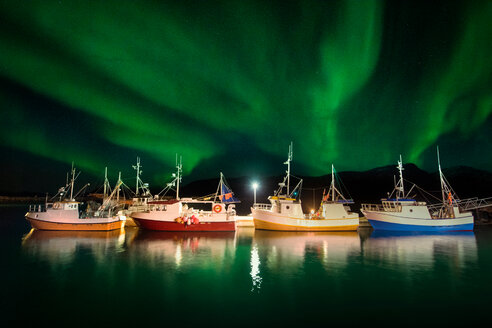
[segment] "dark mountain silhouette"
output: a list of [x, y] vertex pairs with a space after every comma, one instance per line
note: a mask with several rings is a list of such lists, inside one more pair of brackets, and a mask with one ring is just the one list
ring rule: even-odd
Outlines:
[[[394, 164], [361, 172], [348, 171], [344, 172], [338, 172], [338, 176], [343, 184], [339, 187], [346, 198], [352, 198], [355, 203], [351, 208], [358, 212], [362, 203], [379, 203], [381, 198], [385, 198], [394, 189], [394, 182], [398, 177], [398, 170]], [[492, 173], [465, 166], [446, 168], [443, 172], [451, 186], [461, 199], [474, 197], [483, 198], [492, 196]], [[411, 190], [411, 196], [419, 200], [430, 202], [437, 202], [441, 196], [439, 176], [438, 172], [429, 173], [412, 164], [404, 164], [404, 170], [405, 188], [408, 192], [414, 183], [419, 187]], [[298, 177], [303, 179], [303, 187], [300, 195], [305, 213], [318, 208], [323, 194], [323, 189], [328, 189], [331, 182], [331, 173], [317, 177]], [[244, 176], [235, 178], [226, 177], [228, 184], [241, 202], [236, 205], [237, 212], [242, 215], [250, 214], [250, 208], [253, 202], [252, 178]], [[191, 197], [202, 196], [216, 193], [219, 181], [219, 174], [216, 179], [200, 180], [186, 183], [186, 175], [183, 179], [183, 183], [180, 193], [181, 197]], [[278, 187], [278, 183], [283, 181], [283, 175], [258, 178], [257, 203], [268, 203], [267, 199]], [[45, 198], [45, 194], [39, 194], [36, 199], [32, 193], [26, 193], [10, 195], [10, 201], [21, 200], [22, 196], [29, 196], [42, 202]], [[292, 177], [291, 182], [291, 188], [294, 188], [299, 179]], [[161, 186], [151, 188], [152, 193], [155, 194], [161, 191]], [[174, 192], [170, 192], [167, 196], [175, 196]], [[90, 189], [84, 194], [90, 194]]]

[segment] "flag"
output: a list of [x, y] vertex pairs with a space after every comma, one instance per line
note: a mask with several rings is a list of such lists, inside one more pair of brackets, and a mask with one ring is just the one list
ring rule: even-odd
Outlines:
[[224, 202], [239, 202], [239, 200], [234, 197], [234, 193], [230, 190], [224, 185], [222, 185], [222, 190], [221, 201]]

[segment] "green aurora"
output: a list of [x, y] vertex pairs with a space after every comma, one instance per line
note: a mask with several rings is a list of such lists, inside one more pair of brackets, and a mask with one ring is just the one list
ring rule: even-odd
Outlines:
[[27, 172], [52, 174], [55, 167], [67, 167], [72, 161], [91, 176], [101, 176], [106, 165], [113, 171], [122, 170], [126, 176], [132, 175], [131, 165], [137, 155], [142, 157], [148, 182], [162, 185], [172, 170], [176, 152], [182, 155], [187, 179], [217, 177], [219, 170], [231, 176], [281, 174], [289, 142], [294, 141], [294, 170], [297, 175], [325, 175], [333, 162], [339, 170], [363, 170], [394, 163], [398, 155], [428, 170], [435, 170], [435, 148], [439, 143], [445, 166], [466, 165], [488, 170], [492, 169], [492, 58], [492, 1], [486, 1], [242, 1], [116, 1], [1, 1], [0, 6], [0, 100], [4, 120], [0, 143], [3, 155], [3, 171]]

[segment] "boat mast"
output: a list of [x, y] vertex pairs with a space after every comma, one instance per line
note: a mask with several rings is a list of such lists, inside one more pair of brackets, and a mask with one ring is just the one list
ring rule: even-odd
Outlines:
[[75, 175], [74, 162], [72, 162], [72, 167], [71, 171], [72, 175], [71, 184], [71, 189], [70, 200], [73, 200], [73, 191], [74, 187]]
[[179, 189], [181, 180], [182, 164], [182, 158], [180, 155], [180, 159], [178, 164], [178, 156], [176, 153], [176, 163], [177, 173], [175, 174], [177, 182], [176, 195], [176, 199], [179, 200]]
[[441, 168], [440, 159], [439, 147], [437, 145], [437, 151], [438, 167], [440, 178], [441, 187], [442, 197], [443, 204], [446, 203], [446, 196], [445, 187], [445, 183], [443, 175]]
[[105, 178], [103, 188], [103, 200], [106, 199], [107, 191], [107, 185], [109, 182], [107, 176], [107, 167], [105, 167]]
[[[117, 185], [121, 185], [121, 172], [120, 170], [118, 178], [118, 182]], [[118, 186], [117, 193], [117, 202], [119, 203], [120, 188]]]
[[405, 196], [404, 189], [403, 175], [402, 171], [404, 170], [402, 162], [402, 157], [400, 153], [400, 160], [398, 161], [398, 165], [400, 180], [397, 186], [396, 185], [397, 193], [397, 199], [406, 197]]
[[221, 200], [219, 201], [223, 201], [223, 187], [222, 189], [223, 181], [223, 174], [224, 173], [220, 172], [220, 179], [215, 196], [214, 201], [218, 198]]
[[334, 166], [332, 163], [332, 179], [330, 189], [331, 189], [332, 197], [332, 202], [336, 201], [335, 200], [335, 193], [334, 176]]
[[137, 164], [132, 166], [136, 171], [136, 191], [135, 193], [137, 197], [139, 194], [139, 184], [141, 171], [140, 170], [141, 166], [140, 163], [140, 159], [141, 158], [137, 157]]
[[292, 141], [289, 147], [288, 158], [288, 160], [283, 163], [287, 165], [287, 172], [286, 170], [287, 176], [287, 197], [290, 193], [290, 167], [293, 156], [293, 143]]

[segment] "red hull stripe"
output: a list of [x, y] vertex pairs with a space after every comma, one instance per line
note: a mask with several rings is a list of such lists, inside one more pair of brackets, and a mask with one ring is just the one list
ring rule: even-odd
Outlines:
[[144, 219], [132, 218], [138, 226], [144, 229], [158, 231], [235, 231], [235, 221], [208, 222], [202, 222], [195, 224], [188, 225], [171, 221], [161, 221]]

